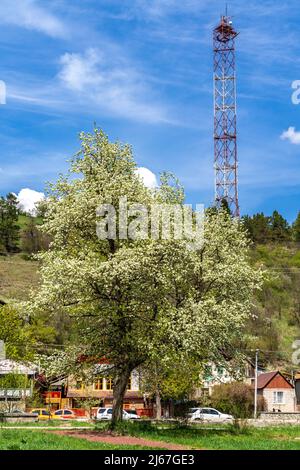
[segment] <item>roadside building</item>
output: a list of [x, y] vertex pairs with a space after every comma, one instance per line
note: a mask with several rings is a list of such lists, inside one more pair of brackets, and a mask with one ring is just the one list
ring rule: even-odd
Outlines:
[[[205, 368], [202, 379], [202, 387], [197, 389], [193, 397], [196, 400], [200, 399], [204, 397], [208, 397], [212, 396], [213, 388], [218, 385], [232, 383], [238, 380], [242, 381], [247, 384], [251, 385], [254, 379], [255, 375], [255, 366], [250, 360], [246, 359], [243, 364], [239, 365], [237, 370], [235, 365], [229, 362], [227, 366], [221, 365], [217, 365], [213, 363], [208, 363]], [[258, 366], [258, 376], [264, 372], [264, 369]]]
[[[85, 402], [94, 402], [93, 407], [111, 407], [113, 402], [113, 380], [109, 373], [112, 367], [105, 359], [95, 364], [94, 375], [88, 380], [78, 379], [71, 375], [65, 377], [58, 380], [53, 381], [43, 393], [44, 400], [45, 404], [53, 409], [69, 408], [73, 409], [82, 407]], [[133, 371], [128, 382], [124, 400], [124, 409], [135, 409], [141, 414], [147, 414], [147, 404], [144, 396], [140, 389], [140, 377], [138, 371]]]
[[6, 407], [8, 410], [15, 407], [19, 409], [25, 409], [26, 403], [26, 399], [31, 397], [33, 393], [33, 386], [37, 371], [36, 365], [30, 364], [25, 364], [8, 359], [4, 359], [0, 360], [0, 408]]
[[[257, 385], [258, 395], [263, 396], [266, 404], [266, 412], [277, 412], [292, 413], [296, 411], [296, 402], [295, 389], [291, 382], [279, 371], [272, 372], [264, 373], [258, 376], [258, 381]], [[254, 383], [252, 383], [253, 389], [254, 387]]]
[[[79, 400], [86, 399], [92, 399], [99, 400], [99, 406], [108, 407], [112, 406], [113, 398], [113, 381], [110, 377], [102, 375], [97, 375], [91, 383], [86, 384], [81, 381], [75, 381], [72, 377], [68, 378], [67, 392], [66, 396], [69, 401], [69, 406], [72, 408], [76, 408]], [[142, 394], [139, 389], [139, 377], [137, 372], [133, 372], [129, 380], [124, 401], [124, 409], [144, 409], [144, 399]]]

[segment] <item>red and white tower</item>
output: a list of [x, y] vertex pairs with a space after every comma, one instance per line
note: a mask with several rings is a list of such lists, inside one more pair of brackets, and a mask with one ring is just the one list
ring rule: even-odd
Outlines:
[[215, 175], [215, 202], [218, 208], [227, 202], [233, 216], [239, 217], [240, 215], [238, 196], [238, 170], [237, 139], [236, 98], [235, 48], [235, 39], [238, 34], [233, 27], [231, 19], [227, 16], [222, 16], [219, 25], [215, 28], [213, 33], [214, 51], [214, 153]]

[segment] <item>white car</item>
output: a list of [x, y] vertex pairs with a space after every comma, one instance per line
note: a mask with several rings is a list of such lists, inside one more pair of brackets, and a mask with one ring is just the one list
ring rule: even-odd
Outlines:
[[187, 417], [188, 419], [192, 419], [193, 415], [198, 412], [198, 410], [202, 409], [200, 408], [191, 408], [188, 410]]
[[137, 414], [136, 410], [132, 409], [128, 409], [123, 411], [123, 419], [128, 420], [132, 420], [141, 419], [141, 417]]
[[[96, 419], [101, 420], [111, 420], [112, 418], [112, 413], [113, 409], [111, 408], [105, 408], [101, 407], [103, 408], [98, 408], [96, 415]], [[123, 419], [126, 420], [136, 419], [140, 419], [140, 416], [137, 415], [136, 410], [123, 410]]]
[[98, 408], [96, 415], [96, 419], [101, 420], [111, 420], [112, 418], [112, 408], [105, 408], [101, 407], [103, 408]]
[[215, 409], [211, 408], [198, 408], [194, 409], [191, 409], [190, 414], [189, 412], [188, 416], [191, 421], [202, 420], [200, 421], [220, 422], [229, 421], [234, 419], [235, 418], [231, 415], [222, 413]]

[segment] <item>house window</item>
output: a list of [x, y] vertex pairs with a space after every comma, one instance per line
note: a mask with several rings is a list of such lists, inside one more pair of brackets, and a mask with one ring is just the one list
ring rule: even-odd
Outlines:
[[276, 404], [284, 404], [284, 392], [280, 391], [274, 391], [273, 394], [273, 403]]
[[94, 383], [94, 390], [103, 390], [103, 379], [104, 378], [100, 377], [99, 378], [98, 377]]
[[131, 390], [132, 388], [132, 381], [131, 376], [128, 381], [127, 388], [127, 390]]
[[213, 373], [212, 368], [211, 366], [206, 365], [204, 369], [204, 380], [207, 381], [211, 381], [213, 377]]
[[113, 382], [112, 378], [108, 378], [107, 380], [106, 378], [106, 390], [113, 390]]
[[75, 390], [83, 390], [84, 388], [84, 383], [81, 381], [77, 381], [76, 384], [75, 388], [77, 389]]

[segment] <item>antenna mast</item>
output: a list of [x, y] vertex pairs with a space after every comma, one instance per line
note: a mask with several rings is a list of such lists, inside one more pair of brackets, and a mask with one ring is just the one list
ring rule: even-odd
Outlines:
[[235, 39], [238, 34], [233, 27], [231, 19], [227, 14], [227, 4], [226, 7], [226, 15], [221, 17], [219, 25], [215, 28], [213, 33], [214, 53], [214, 155], [215, 177], [215, 202], [218, 208], [226, 201], [233, 216], [238, 218], [240, 215], [238, 196], [238, 167], [237, 144], [236, 90], [235, 55]]

